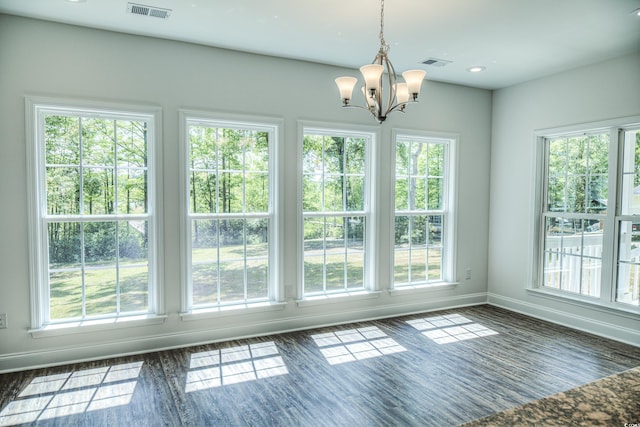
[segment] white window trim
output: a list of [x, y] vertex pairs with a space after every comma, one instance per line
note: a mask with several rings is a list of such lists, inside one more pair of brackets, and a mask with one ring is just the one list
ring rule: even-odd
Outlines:
[[[586, 308], [600, 310], [607, 312], [615, 311], [620, 314], [640, 315], [640, 307], [635, 307], [616, 301], [617, 273], [617, 221], [622, 215], [618, 215], [622, 188], [618, 185], [622, 172], [619, 166], [622, 157], [620, 131], [640, 126], [640, 116], [631, 116], [613, 119], [538, 130], [534, 130], [534, 142], [532, 146], [532, 158], [535, 178], [532, 182], [533, 206], [529, 220], [531, 241], [529, 257], [531, 261], [528, 276], [531, 280], [526, 289], [528, 293]], [[607, 211], [605, 222], [605, 229], [615, 230], [603, 236], [603, 255], [602, 264], [603, 272], [600, 298], [596, 298], [541, 286], [542, 272], [543, 267], [541, 257], [543, 247], [544, 229], [542, 225], [546, 191], [546, 149], [545, 140], [549, 138], [598, 133], [609, 132], [610, 138], [609, 165], [615, 165], [616, 171], [613, 176], [609, 175], [608, 190], [608, 204], [614, 208]]]
[[265, 311], [265, 302], [229, 304], [204, 308], [192, 309], [192, 281], [190, 276], [191, 254], [191, 235], [189, 225], [189, 185], [188, 170], [189, 142], [188, 129], [190, 123], [200, 121], [207, 126], [234, 127], [245, 127], [267, 131], [274, 137], [269, 146], [269, 210], [268, 215], [270, 219], [269, 244], [269, 286], [267, 303], [275, 310], [282, 309], [284, 300], [284, 290], [281, 279], [282, 271], [281, 263], [283, 246], [279, 243], [283, 238], [283, 228], [280, 224], [282, 184], [279, 170], [284, 120], [280, 118], [260, 116], [231, 114], [220, 112], [185, 109], [179, 109], [179, 139], [180, 143], [179, 158], [180, 210], [181, 308], [180, 316], [184, 320], [215, 317], [217, 313], [225, 315], [238, 313], [238, 309]]
[[447, 219], [445, 227], [444, 238], [445, 245], [443, 253], [443, 276], [441, 282], [421, 283], [394, 287], [395, 276], [393, 267], [389, 270], [390, 295], [394, 296], [412, 293], [428, 292], [458, 285], [457, 273], [458, 211], [457, 207], [458, 201], [458, 148], [460, 141], [460, 135], [456, 133], [421, 131], [417, 130], [394, 128], [392, 132], [392, 155], [389, 161], [390, 174], [389, 175], [390, 199], [393, 207], [391, 213], [388, 226], [391, 247], [389, 261], [391, 266], [394, 266], [395, 226], [395, 193], [396, 143], [399, 138], [440, 141], [446, 144], [447, 153], [444, 189], [445, 195], [443, 199], [443, 214]]
[[[296, 304], [302, 307], [334, 302], [338, 300], [346, 299], [350, 300], [367, 298], [379, 296], [379, 284], [375, 270], [377, 254], [377, 242], [375, 230], [377, 226], [377, 218], [375, 213], [376, 199], [376, 171], [378, 144], [380, 137], [380, 128], [372, 126], [341, 124], [327, 122], [300, 120], [298, 124], [297, 147], [297, 218], [298, 222], [297, 227], [298, 232], [297, 245], [297, 275], [298, 279]], [[304, 271], [303, 267], [304, 259], [303, 242], [304, 238], [302, 165], [303, 157], [302, 143], [305, 133], [332, 136], [340, 135], [347, 137], [360, 136], [368, 139], [365, 156], [365, 199], [364, 214], [368, 219], [367, 229], [365, 234], [364, 289], [342, 291], [305, 296], [304, 291]]]
[[[162, 175], [162, 111], [160, 107], [145, 105], [126, 104], [78, 99], [25, 96], [25, 117], [27, 152], [28, 217], [29, 224], [28, 235], [30, 250], [29, 268], [30, 282], [30, 331], [33, 337], [44, 336], [39, 331], [50, 335], [46, 331], [67, 331], [63, 334], [83, 332], [97, 323], [111, 323], [115, 320], [120, 323], [135, 326], [140, 323], [164, 321], [165, 316], [163, 260], [162, 227], [162, 190], [161, 181], [156, 178]], [[39, 147], [39, 140], [44, 131], [40, 118], [44, 113], [57, 112], [64, 114], [70, 111], [97, 116], [104, 115], [111, 119], [115, 117], [126, 119], [140, 119], [149, 120], [153, 142], [148, 146], [149, 152], [148, 181], [150, 198], [148, 207], [149, 225], [150, 229], [148, 246], [149, 256], [149, 312], [143, 315], [138, 314], [114, 316], [107, 316], [103, 319], [89, 319], [80, 321], [45, 323], [49, 300], [46, 290], [48, 281], [48, 268], [47, 237], [41, 219], [41, 210], [46, 204], [46, 194], [44, 190], [44, 152]]]

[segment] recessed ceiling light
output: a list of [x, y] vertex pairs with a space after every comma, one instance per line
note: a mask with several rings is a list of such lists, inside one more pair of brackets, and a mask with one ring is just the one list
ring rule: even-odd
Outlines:
[[482, 66], [475, 66], [468, 68], [467, 71], [472, 73], [476, 73], [484, 71], [486, 68]]
[[87, 1], [85, 0], [65, 0], [72, 3], [81, 3]]

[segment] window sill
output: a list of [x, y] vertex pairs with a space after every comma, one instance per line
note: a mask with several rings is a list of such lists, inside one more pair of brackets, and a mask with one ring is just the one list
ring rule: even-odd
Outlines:
[[88, 320], [73, 322], [47, 325], [41, 328], [27, 330], [33, 338], [42, 338], [85, 333], [92, 333], [116, 329], [163, 324], [167, 317], [166, 315], [141, 315], [139, 316], [130, 316], [104, 319]]
[[418, 285], [411, 285], [401, 286], [394, 288], [388, 290], [390, 296], [397, 296], [413, 294], [420, 293], [425, 293], [455, 288], [460, 282], [436, 282], [438, 283], [433, 283]]
[[640, 308], [626, 307], [620, 303], [604, 303], [593, 297], [582, 296], [556, 290], [543, 288], [529, 288], [526, 292], [540, 297], [570, 304], [576, 306], [600, 311], [606, 313], [618, 315], [632, 319], [637, 320], [640, 315]]
[[355, 292], [349, 292], [312, 296], [302, 299], [296, 301], [298, 307], [302, 307], [315, 306], [330, 303], [336, 303], [377, 298], [381, 295], [379, 291], [357, 291]]
[[197, 309], [184, 313], [180, 313], [181, 321], [190, 321], [231, 316], [240, 314], [244, 315], [254, 313], [273, 311], [283, 310], [287, 304], [286, 302], [263, 302], [259, 303], [241, 304], [201, 309]]

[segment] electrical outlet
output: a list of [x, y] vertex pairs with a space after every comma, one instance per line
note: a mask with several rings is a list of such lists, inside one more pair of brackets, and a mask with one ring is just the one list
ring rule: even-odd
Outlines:
[[4, 329], [7, 328], [7, 314], [5, 313], [0, 313], [0, 329]]
[[471, 279], [471, 275], [472, 271], [469, 267], [467, 270], [466, 268], [466, 273], [465, 278], [466, 280], [470, 280]]

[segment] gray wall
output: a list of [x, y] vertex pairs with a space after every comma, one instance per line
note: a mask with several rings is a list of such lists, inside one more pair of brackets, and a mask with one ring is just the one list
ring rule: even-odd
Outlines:
[[[488, 252], [490, 138], [492, 93], [488, 91], [426, 81], [421, 103], [411, 106], [406, 114], [393, 114], [381, 128], [378, 206], [392, 206], [389, 189], [392, 173], [390, 137], [392, 128], [459, 133], [457, 276], [462, 283], [450, 289], [396, 296], [383, 291], [378, 298], [300, 308], [291, 299], [284, 310], [246, 315], [234, 315], [186, 322], [180, 319], [180, 284], [178, 174], [178, 109], [186, 108], [277, 117], [284, 120], [283, 159], [284, 174], [283, 217], [286, 224], [296, 223], [296, 190], [297, 120], [373, 125], [372, 119], [363, 111], [341, 109], [333, 78], [357, 71], [212, 48], [197, 45], [114, 33], [9, 16], [0, 14], [0, 227], [0, 311], [8, 314], [9, 329], [0, 330], [0, 372], [34, 366], [115, 355], [224, 339], [482, 302], [486, 301]], [[153, 105], [163, 108], [163, 196], [164, 288], [168, 318], [164, 324], [48, 338], [33, 338], [29, 332], [29, 274], [24, 95], [54, 96]], [[378, 233], [379, 256], [377, 260], [380, 288], [388, 288], [391, 264], [390, 215], [381, 211]], [[298, 235], [295, 227], [287, 227], [283, 232], [284, 258], [295, 259]], [[297, 271], [290, 263], [284, 274], [284, 287], [296, 286]], [[472, 280], [464, 280], [465, 269], [472, 269]], [[255, 79], [256, 74], [267, 78]]]
[[602, 335], [616, 338], [640, 346], [640, 316], [560, 301], [526, 291], [526, 285], [531, 279], [533, 236], [535, 175], [534, 154], [534, 131], [544, 129], [632, 116], [640, 115], [640, 54], [636, 53], [603, 63], [581, 68], [500, 90], [494, 91], [492, 124], [489, 261], [489, 301], [494, 304]]

